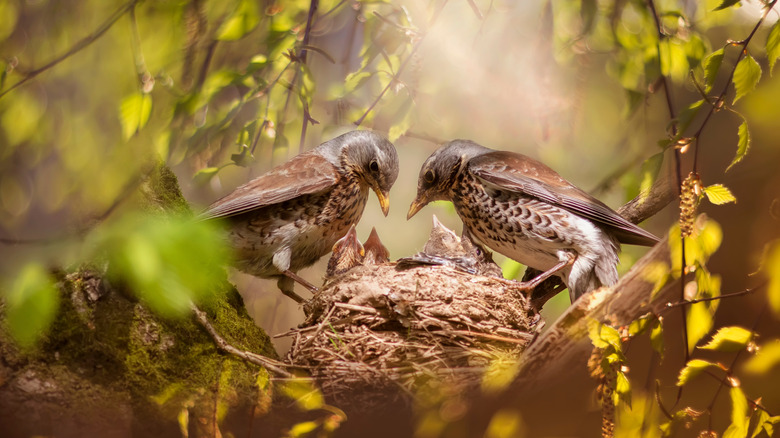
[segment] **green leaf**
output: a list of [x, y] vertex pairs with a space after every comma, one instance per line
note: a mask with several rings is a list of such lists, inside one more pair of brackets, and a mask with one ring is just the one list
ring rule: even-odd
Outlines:
[[764, 267], [764, 271], [768, 277], [767, 296], [769, 302], [770, 308], [774, 311], [775, 315], [780, 315], [780, 242], [775, 241], [771, 248], [767, 250], [767, 255]]
[[699, 112], [703, 105], [705, 101], [704, 99], [700, 99], [682, 110], [678, 117], [678, 128], [679, 132], [683, 132], [689, 127], [693, 120]]
[[730, 396], [732, 403], [731, 420], [731, 424], [723, 434], [723, 438], [745, 438], [748, 434], [749, 421], [748, 410], [748, 403], [746, 398], [740, 387], [735, 386], [730, 389]]
[[663, 359], [664, 353], [664, 347], [663, 328], [662, 319], [658, 318], [652, 328], [650, 334], [650, 340], [652, 348], [658, 353], [661, 359]]
[[743, 159], [746, 155], [750, 147], [751, 143], [751, 139], [746, 120], [738, 127], [738, 149], [736, 155], [732, 161], [729, 165], [726, 170], [727, 171], [732, 167]]
[[210, 182], [210, 181], [218, 172], [220, 168], [218, 167], [207, 167], [197, 171], [193, 177], [193, 181], [197, 186], [202, 186]]
[[701, 374], [706, 368], [721, 368], [715, 363], [700, 359], [693, 359], [688, 362], [685, 367], [681, 369], [678, 377], [677, 386], [683, 386], [693, 379], [695, 377]]
[[372, 75], [372, 73], [365, 71], [357, 71], [359, 72], [349, 73], [345, 79], [345, 94], [349, 94], [362, 86]]
[[703, 62], [703, 66], [705, 74], [705, 91], [707, 92], [711, 91], [718, 74], [724, 55], [724, 48], [721, 48], [706, 57]]
[[705, 302], [700, 302], [691, 305], [686, 315], [688, 345], [689, 353], [692, 352], [698, 342], [709, 333], [713, 325], [713, 312], [710, 310]]
[[12, 337], [21, 345], [27, 347], [32, 346], [48, 328], [56, 315], [59, 305], [59, 295], [51, 278], [41, 265], [35, 264], [28, 264], [21, 271], [8, 291], [5, 299], [7, 306], [5, 318]]
[[613, 396], [613, 402], [616, 407], [620, 401], [623, 401], [630, 409], [631, 405], [631, 387], [630, 382], [625, 373], [618, 371], [616, 374], [616, 378], [614, 391]]
[[126, 97], [121, 101], [119, 110], [120, 114], [120, 121], [122, 128], [122, 133], [125, 140], [129, 139], [144, 127], [148, 121], [151, 113], [152, 105], [152, 100], [151, 95], [139, 91]]
[[741, 1], [739, 0], [723, 0], [721, 4], [713, 10], [715, 11], [722, 10], [735, 5], [739, 3]]
[[129, 290], [141, 299], [154, 311], [165, 316], [181, 316], [189, 314], [190, 303], [212, 299], [216, 291], [222, 290], [216, 283], [225, 276], [221, 267], [228, 261], [228, 253], [221, 231], [215, 229], [216, 221], [195, 221], [184, 218], [162, 218], [129, 215], [99, 231], [95, 237], [98, 241], [95, 249], [108, 256], [110, 268], [108, 272], [114, 281], [128, 286]]
[[230, 41], [237, 40], [243, 37], [254, 29], [259, 22], [259, 16], [255, 0], [242, 0], [239, 4], [234, 12], [220, 27], [217, 33], [217, 40]]
[[770, 74], [771, 76], [775, 63], [780, 56], [780, 21], [778, 19], [772, 27], [768, 36], [766, 46], [767, 57], [769, 62], [770, 70]]
[[754, 90], [760, 79], [762, 73], [760, 65], [756, 61], [750, 54], [747, 54], [738, 64], [735, 69], [733, 78], [733, 82], [735, 86], [736, 94], [733, 103], [735, 103], [741, 98], [745, 96]]
[[716, 205], [721, 205], [726, 203], [735, 202], [736, 204], [736, 199], [729, 189], [721, 184], [714, 184], [703, 188], [704, 192], [710, 202]]
[[745, 362], [744, 367], [745, 372], [755, 374], [765, 374], [771, 369], [780, 364], [780, 341], [774, 340], [775, 341], [760, 346], [755, 354]]
[[753, 338], [754, 334], [750, 331], [741, 327], [734, 326], [720, 328], [718, 331], [706, 345], [698, 347], [702, 349], [713, 350], [728, 352], [733, 352], [738, 351], [746, 347]]
[[670, 267], [667, 263], [660, 261], [656, 261], [648, 264], [642, 270], [641, 275], [644, 280], [654, 285], [651, 296], [654, 296], [668, 283], [672, 276], [670, 271]]
[[590, 339], [595, 347], [605, 349], [610, 346], [614, 347], [617, 351], [621, 351], [621, 346], [622, 344], [620, 335], [617, 329], [599, 322], [600, 321], [595, 320], [588, 321], [588, 330]]
[[299, 437], [303, 437], [308, 435], [319, 427], [319, 423], [314, 421], [303, 421], [305, 422], [298, 423], [292, 426], [287, 436], [296, 438]]
[[281, 390], [283, 394], [294, 401], [301, 409], [309, 411], [321, 408], [324, 404], [324, 399], [322, 394], [318, 388], [313, 385], [311, 381], [303, 379], [294, 379], [282, 383]]

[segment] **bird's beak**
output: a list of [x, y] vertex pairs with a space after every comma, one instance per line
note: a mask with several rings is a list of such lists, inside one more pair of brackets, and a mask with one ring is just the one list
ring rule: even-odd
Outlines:
[[383, 214], [387, 217], [389, 210], [389, 195], [377, 187], [374, 187], [373, 189], [379, 201]]
[[412, 217], [429, 202], [424, 195], [418, 195], [416, 199], [412, 203], [408, 212], [407, 217], [407, 221]]

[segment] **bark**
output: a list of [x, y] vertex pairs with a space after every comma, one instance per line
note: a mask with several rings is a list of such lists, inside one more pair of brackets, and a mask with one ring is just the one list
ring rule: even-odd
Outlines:
[[[233, 432], [244, 435], [251, 424], [252, 416], [267, 412], [270, 400], [266, 371], [261, 367], [220, 352], [212, 339], [193, 318], [165, 319], [151, 312], [121, 285], [108, 284], [101, 259], [90, 266], [83, 266], [72, 272], [56, 272], [61, 297], [59, 313], [45, 340], [33, 349], [22, 350], [0, 328], [0, 429], [5, 437], [48, 436], [68, 437], [95, 436], [119, 437], [130, 436], [220, 436], [219, 425], [225, 422], [225, 411], [232, 420]], [[217, 331], [233, 345], [273, 358], [277, 357], [269, 338], [253, 321], [246, 311], [241, 297], [225, 278], [214, 300], [200, 306]], [[167, 167], [158, 164], [126, 201], [150, 213], [182, 214], [189, 211], [174, 176]]]

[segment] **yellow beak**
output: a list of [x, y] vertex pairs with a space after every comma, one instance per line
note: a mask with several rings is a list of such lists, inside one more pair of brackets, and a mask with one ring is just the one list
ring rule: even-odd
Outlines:
[[380, 206], [384, 215], [387, 216], [389, 211], [389, 195], [383, 192], [378, 188], [373, 188], [374, 192], [375, 192], [380, 204]]
[[408, 220], [412, 217], [421, 209], [426, 205], [428, 204], [428, 201], [424, 199], [420, 199], [420, 197], [419, 197], [414, 200], [410, 206], [410, 208], [407, 215], [407, 220]]

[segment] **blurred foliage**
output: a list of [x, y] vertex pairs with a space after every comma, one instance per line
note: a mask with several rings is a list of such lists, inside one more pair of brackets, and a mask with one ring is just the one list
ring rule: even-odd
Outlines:
[[[56, 240], [58, 246], [32, 249], [17, 245], [2, 255], [4, 321], [21, 344], [32, 345], [57, 312], [56, 280], [43, 266], [71, 266], [96, 258], [107, 260], [113, 281], [126, 287], [163, 315], [183, 315], [191, 300], [209, 300], [217, 267], [228, 257], [214, 230], [193, 220], [144, 216], [157, 209], [131, 204], [128, 193], [148, 168], [161, 160], [176, 170], [189, 194], [212, 200], [223, 184], [246, 179], [244, 168], [264, 169], [317, 142], [356, 125], [384, 131], [395, 142], [470, 137], [492, 147], [517, 150], [540, 158], [574, 181], [589, 181], [603, 192], [617, 186], [626, 200], [651, 186], [671, 158], [692, 174], [686, 238], [676, 226], [669, 231], [672, 264], [654, 263], [642, 274], [658, 289], [686, 278], [684, 301], [688, 350], [676, 381], [685, 389], [697, 372], [722, 371], [731, 376], [736, 370], [717, 361], [688, 357], [700, 341], [710, 336], [709, 348], [729, 347], [751, 355], [743, 367], [748, 374], [777, 372], [776, 338], [754, 345], [754, 331], [733, 325], [712, 335], [723, 279], [707, 266], [729, 231], [698, 215], [702, 198], [724, 209], [746, 196], [717, 181], [737, 172], [758, 140], [774, 134], [777, 92], [765, 89], [780, 53], [780, 22], [766, 8], [775, 1], [563, 0], [552, 2], [468, 1], [267, 1], [137, 2], [0, 0], [0, 226], [7, 241]], [[687, 406], [662, 417], [652, 396], [631, 389], [630, 377], [619, 369], [614, 387], [618, 409], [617, 435], [630, 436], [644, 411], [644, 437], [690, 425], [703, 413]], [[604, 373], [624, 365], [623, 343], [635, 336], [649, 334], [652, 349], [666, 357], [663, 315], [647, 315], [623, 331], [601, 325], [591, 327], [591, 340], [605, 352], [599, 363]], [[725, 379], [732, 404], [729, 434], [771, 435], [775, 420], [733, 381]], [[780, 315], [780, 245], [768, 245], [763, 262], [769, 307]], [[489, 436], [509, 436], [526, 426], [514, 411], [499, 411], [490, 422]], [[345, 417], [334, 410], [323, 419], [298, 425], [288, 432], [292, 436], [331, 432]], [[285, 391], [303, 410], [328, 409], [314, 392], [292, 386]], [[489, 392], [506, 384], [515, 370], [511, 363], [497, 363], [485, 379]], [[420, 419], [420, 434], [440, 430], [446, 419], [434, 414]], [[704, 173], [696, 163], [705, 155], [724, 157], [717, 172]], [[417, 168], [399, 178], [396, 188], [412, 191]], [[420, 245], [411, 238], [390, 241], [393, 253]], [[720, 123], [732, 131], [716, 140], [702, 137]], [[501, 265], [508, 277], [518, 277], [521, 266], [509, 260]], [[628, 254], [623, 259], [627, 266], [639, 256]], [[443, 214], [457, 220], [449, 205]]]

